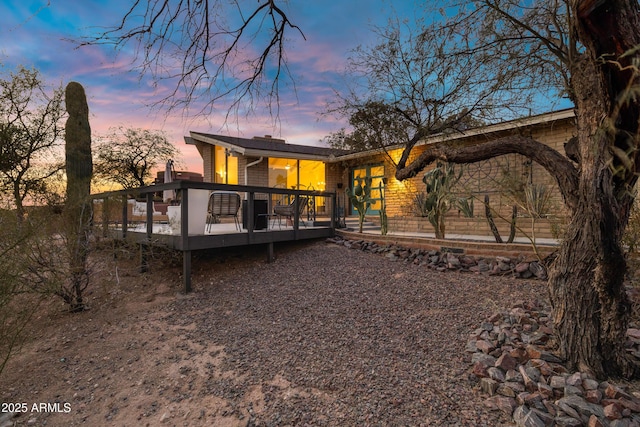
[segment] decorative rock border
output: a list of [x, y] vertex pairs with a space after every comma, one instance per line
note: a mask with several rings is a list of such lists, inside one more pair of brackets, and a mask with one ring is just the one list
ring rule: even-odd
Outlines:
[[326, 239], [327, 241], [350, 248], [383, 255], [393, 261], [412, 263], [442, 272], [452, 270], [472, 273], [494, 275], [511, 275], [518, 278], [547, 280], [547, 271], [540, 261], [527, 261], [523, 258], [513, 258], [504, 256], [488, 257], [473, 256], [446, 250], [442, 251], [403, 247], [395, 244], [386, 244], [382, 245], [375, 242], [363, 240], [350, 240], [338, 236]]
[[[640, 426], [640, 398], [625, 388], [606, 381], [600, 382], [585, 373], [568, 371], [552, 352], [553, 335], [547, 310], [538, 302], [518, 302], [509, 312], [494, 314], [470, 335], [465, 351], [470, 357], [471, 368], [470, 374], [478, 379], [480, 390], [489, 397], [484, 402], [488, 408], [502, 411], [513, 418], [518, 426], [536, 427], [553, 426], [625, 427]], [[640, 329], [628, 329], [626, 348], [635, 356], [640, 354]]]

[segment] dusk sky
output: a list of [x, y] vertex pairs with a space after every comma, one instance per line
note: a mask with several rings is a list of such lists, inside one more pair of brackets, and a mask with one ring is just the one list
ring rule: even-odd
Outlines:
[[[149, 105], [158, 97], [149, 79], [131, 71], [131, 58], [123, 51], [116, 56], [111, 46], [78, 47], [68, 40], [99, 33], [101, 28], [116, 25], [130, 6], [129, 0], [4, 0], [0, 17], [0, 61], [5, 76], [19, 65], [38, 69], [47, 83], [64, 86], [70, 81], [77, 81], [86, 88], [90, 110], [90, 122], [94, 135], [105, 135], [110, 127], [130, 127], [163, 130], [182, 153], [183, 168], [202, 173], [202, 163], [196, 149], [185, 145], [183, 138], [190, 130], [244, 137], [269, 134], [286, 139], [291, 144], [319, 145], [322, 138], [344, 125], [319, 115], [333, 93], [332, 88], [340, 87], [340, 75], [350, 50], [361, 44], [372, 44], [375, 39], [372, 30], [373, 25], [383, 26], [392, 16], [413, 20], [414, 14], [420, 12], [420, 2], [375, 0], [333, 0], [313, 1], [291, 0], [285, 7], [290, 20], [303, 30], [306, 41], [293, 32], [289, 31], [288, 59], [297, 88], [297, 94], [285, 86], [281, 93], [280, 125], [274, 127], [273, 119], [259, 113], [223, 127], [225, 106], [221, 104], [219, 117], [184, 119], [179, 112], [168, 117], [162, 112], [151, 111]], [[256, 1], [240, 2], [248, 7], [255, 7]]]

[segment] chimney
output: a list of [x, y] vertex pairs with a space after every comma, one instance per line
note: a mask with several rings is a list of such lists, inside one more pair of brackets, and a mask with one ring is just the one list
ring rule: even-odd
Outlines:
[[253, 139], [256, 140], [273, 142], [280, 143], [285, 143], [287, 142], [283, 139], [277, 138], [273, 138], [272, 135], [266, 135], [262, 136], [254, 136]]

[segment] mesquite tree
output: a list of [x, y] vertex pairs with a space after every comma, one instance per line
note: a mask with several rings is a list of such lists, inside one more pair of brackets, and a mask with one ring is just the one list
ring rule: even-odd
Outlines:
[[24, 201], [39, 201], [45, 195], [51, 191], [50, 182], [62, 168], [62, 161], [58, 158], [58, 154], [62, 129], [61, 121], [64, 114], [62, 87], [49, 88], [37, 70], [18, 67], [17, 71], [0, 77], [0, 197], [6, 193], [14, 206], [16, 214], [21, 224], [26, 215]]
[[[492, 19], [487, 20], [493, 29], [482, 26], [486, 32], [480, 46], [471, 46], [471, 50], [493, 47], [516, 50], [503, 32], [510, 28], [535, 41], [526, 54], [554, 57], [558, 72], [556, 76], [565, 83], [564, 89], [574, 103], [576, 116], [576, 137], [569, 142], [564, 155], [525, 135], [505, 138], [467, 146], [458, 146], [448, 143], [436, 144], [409, 162], [412, 145], [408, 144], [398, 165], [396, 178], [407, 179], [437, 159], [458, 163], [474, 162], [510, 153], [521, 154], [542, 165], [556, 180], [570, 215], [570, 223], [550, 271], [549, 291], [560, 356], [576, 367], [599, 376], [634, 376], [638, 374], [637, 362], [629, 358], [623, 348], [630, 310], [630, 305], [623, 283], [626, 266], [621, 241], [634, 198], [632, 190], [638, 175], [640, 100], [636, 95], [639, 81], [637, 47], [640, 43], [640, 12], [637, 0], [557, 2], [548, 15], [510, 2], [508, 10], [501, 1], [488, 0], [477, 3]], [[514, 61], [514, 57], [504, 56], [504, 62]], [[533, 15], [547, 20], [535, 22]]]
[[88, 284], [89, 278], [87, 267], [87, 259], [89, 251], [89, 230], [91, 215], [90, 184], [92, 176], [91, 133], [89, 122], [89, 111], [84, 89], [80, 83], [71, 82], [66, 86], [65, 97], [66, 108], [69, 115], [65, 128], [65, 148], [67, 183], [65, 214], [65, 222], [70, 274], [70, 288], [61, 295], [72, 311], [80, 311], [84, 309], [83, 292]]

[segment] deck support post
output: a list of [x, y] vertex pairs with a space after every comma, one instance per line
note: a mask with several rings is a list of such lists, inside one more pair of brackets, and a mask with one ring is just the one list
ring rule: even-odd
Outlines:
[[185, 293], [191, 292], [191, 254], [191, 250], [184, 250], [183, 253], [183, 281]]
[[272, 263], [275, 259], [274, 248], [274, 244], [273, 242], [269, 242], [267, 245], [267, 263]]

